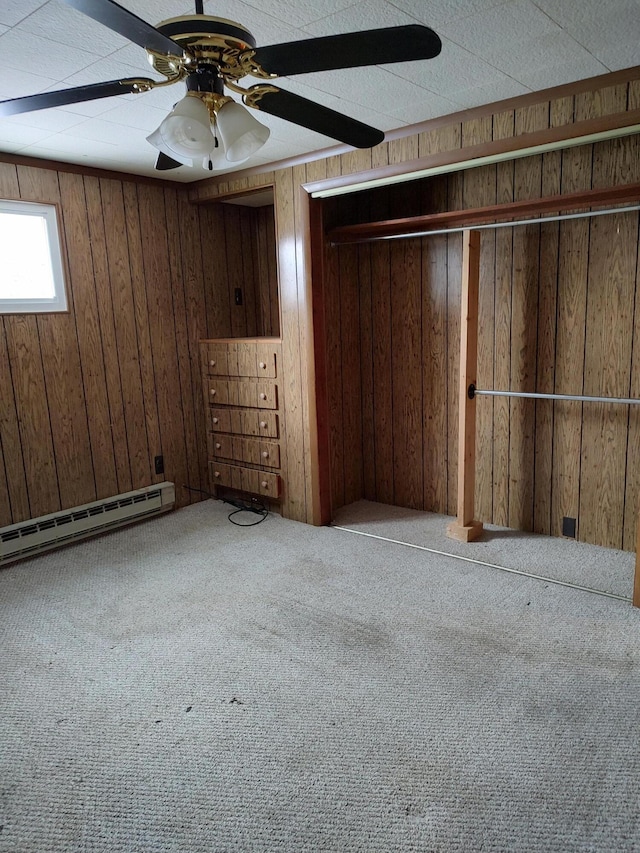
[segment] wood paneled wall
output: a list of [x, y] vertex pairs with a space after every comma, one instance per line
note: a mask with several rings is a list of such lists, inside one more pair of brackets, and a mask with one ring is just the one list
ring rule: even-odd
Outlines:
[[[233, 337], [280, 336], [280, 328], [274, 210], [272, 205], [257, 208], [228, 204], [200, 205], [203, 240], [202, 249], [209, 295], [216, 297], [209, 304], [210, 325], [214, 328], [211, 337]], [[235, 303], [235, 288], [242, 290], [242, 306]]]
[[[628, 113], [640, 109], [640, 69], [630, 70], [544, 92], [432, 121], [406, 137], [395, 137], [373, 149], [335, 154], [316, 161], [284, 166], [262, 173], [238, 174], [204, 181], [188, 190], [192, 201], [201, 203], [266, 186], [275, 186], [281, 310], [281, 333], [287, 378], [286, 399], [288, 457], [291, 462], [288, 477], [289, 515], [295, 519], [317, 523], [322, 516], [321, 469], [316, 390], [324, 395], [322, 370], [317, 374], [314, 359], [314, 298], [319, 284], [312, 282], [311, 244], [307, 190], [316, 182], [350, 174], [365, 178], [368, 172], [394, 164], [406, 164], [407, 171], [429, 164], [429, 156], [438, 155], [441, 162], [459, 157], [461, 147], [479, 139], [498, 140], [523, 136], [523, 146], [532, 142], [522, 129], [538, 125], [566, 129], [567, 138], [572, 137], [574, 122], [607, 115], [611, 124], [628, 122]], [[457, 370], [445, 340], [456, 334], [457, 322], [453, 289], [448, 296], [445, 325], [443, 315], [434, 310], [432, 345], [438, 371], [449, 376]], [[509, 352], [510, 304], [506, 291], [507, 280], [500, 267], [496, 282], [496, 320], [492, 320], [494, 349], [479, 354], [484, 364], [496, 352]], [[514, 198], [517, 165], [512, 162], [497, 167], [494, 188], [487, 175], [474, 192], [499, 200]], [[447, 505], [456, 476], [439, 456], [430, 463], [442, 476], [428, 478], [436, 505]], [[491, 434], [509, 435], [504, 406], [482, 416], [493, 424]], [[424, 395], [443, 388], [438, 376], [424, 376]], [[631, 182], [634, 165], [626, 163], [615, 171], [621, 183]], [[379, 312], [377, 304], [371, 309], [376, 331], [392, 319]], [[446, 202], [453, 207], [462, 205], [463, 182]], [[454, 429], [447, 436], [447, 458], [453, 458], [457, 440]], [[376, 249], [371, 262], [384, 265], [389, 246]], [[447, 248], [446, 263], [454, 263], [461, 249], [453, 243]], [[390, 474], [384, 467], [376, 470], [376, 477], [389, 490]], [[488, 296], [481, 307], [483, 324], [489, 320]], [[385, 383], [390, 395], [389, 374], [377, 374], [376, 383]], [[504, 379], [506, 361], [501, 360], [496, 379]], [[446, 412], [450, 421], [455, 402], [448, 399]], [[508, 257], [509, 237], [496, 237], [505, 248]], [[383, 278], [374, 296], [391, 285]], [[546, 175], [543, 158], [544, 188], [554, 183]], [[442, 284], [442, 274], [435, 269], [430, 274]], [[505, 486], [498, 477], [492, 495]], [[561, 175], [561, 187], [572, 184]], [[439, 430], [438, 422], [430, 422], [430, 429]], [[381, 359], [374, 342], [374, 359]], [[549, 241], [544, 241], [545, 252], [551, 251]], [[547, 155], [550, 161], [561, 154]]]
[[[425, 510], [456, 514], [457, 418], [461, 238], [458, 234], [325, 249], [331, 443], [332, 500], [334, 508], [362, 497]], [[479, 321], [478, 387], [602, 396], [639, 396], [639, 213], [632, 212], [597, 218], [482, 231]], [[579, 540], [634, 550], [640, 482], [640, 424], [635, 407], [479, 397], [477, 407], [476, 517], [482, 521], [555, 535], [561, 534], [563, 516], [577, 518]], [[356, 221], [397, 215], [396, 209], [420, 212], [477, 206], [640, 180], [640, 139], [635, 136], [474, 170], [371, 195], [369, 211], [365, 193], [350, 213]], [[329, 220], [342, 219], [349, 213], [342, 207], [327, 212]], [[516, 116], [516, 121], [535, 123], [544, 119], [531, 114]]]
[[[184, 188], [97, 177], [0, 163], [0, 197], [58, 203], [70, 308], [67, 314], [3, 316], [0, 320], [0, 527], [165, 480], [175, 481], [179, 506], [201, 497], [183, 486], [207, 489], [206, 443], [197, 340], [210, 334], [208, 308], [216, 302], [204, 276], [199, 210], [189, 203]], [[153, 464], [155, 455], [164, 455], [165, 474], [155, 475]]]

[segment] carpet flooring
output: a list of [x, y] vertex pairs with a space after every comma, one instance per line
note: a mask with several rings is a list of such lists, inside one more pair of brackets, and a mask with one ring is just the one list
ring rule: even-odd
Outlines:
[[329, 528], [312, 528], [273, 515], [258, 526], [243, 529], [229, 523], [225, 504], [209, 501], [0, 571], [0, 852], [5, 853], [203, 853], [210, 851], [367, 851], [436, 851], [444, 853], [639, 851], [640, 614], [627, 603]]
[[469, 559], [496, 565], [508, 570], [552, 579], [560, 583], [575, 585], [631, 601], [634, 581], [635, 553], [600, 547], [564, 538], [554, 538], [486, 524], [480, 539], [468, 544], [446, 537], [446, 528], [455, 518], [362, 500], [338, 509], [333, 524], [358, 532], [429, 548]]

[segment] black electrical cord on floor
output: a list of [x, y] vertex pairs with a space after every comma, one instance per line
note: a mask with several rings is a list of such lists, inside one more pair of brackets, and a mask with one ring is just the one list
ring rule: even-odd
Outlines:
[[[228, 516], [228, 520], [234, 525], [243, 527], [252, 526], [262, 523], [269, 514], [269, 510], [266, 505], [254, 498], [248, 501], [237, 500], [225, 498], [220, 498], [205, 490], [190, 486], [185, 484], [183, 488], [206, 495], [211, 498], [220, 500], [236, 508]], [[233, 516], [243, 512], [250, 512], [260, 516], [259, 520], [251, 522], [242, 522], [234, 521]]]

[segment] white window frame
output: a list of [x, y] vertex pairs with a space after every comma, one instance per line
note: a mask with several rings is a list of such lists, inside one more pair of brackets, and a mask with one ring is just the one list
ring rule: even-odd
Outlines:
[[[68, 312], [68, 305], [64, 269], [58, 223], [58, 213], [56, 204], [48, 204], [5, 199], [0, 199], [0, 219], [3, 213], [7, 213], [41, 217], [45, 220], [48, 245], [54, 284], [54, 296], [50, 298], [27, 298], [14, 300], [0, 298], [0, 314], [33, 313]], [[0, 258], [0, 275], [2, 275], [2, 262]]]

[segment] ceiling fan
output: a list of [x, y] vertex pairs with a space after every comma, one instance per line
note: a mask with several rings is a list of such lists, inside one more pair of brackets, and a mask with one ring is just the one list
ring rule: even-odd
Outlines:
[[[124, 94], [138, 93], [184, 81], [187, 92], [148, 140], [159, 152], [155, 169], [165, 170], [202, 161], [205, 168], [214, 169], [245, 161], [266, 142], [270, 132], [224, 90], [241, 95], [243, 105], [300, 125], [357, 148], [373, 147], [384, 139], [384, 132], [272, 84], [274, 78], [314, 72], [433, 58], [441, 52], [441, 42], [436, 32], [422, 25], [409, 25], [342, 34], [258, 47], [252, 34], [240, 23], [203, 14], [203, 0], [196, 0], [195, 14], [168, 19], [154, 27], [112, 0], [62, 0], [69, 5], [144, 48], [155, 71], [167, 79], [159, 81], [147, 78], [129, 78], [0, 101], [0, 117]], [[237, 82], [247, 76], [262, 78], [263, 82], [243, 88]]]

